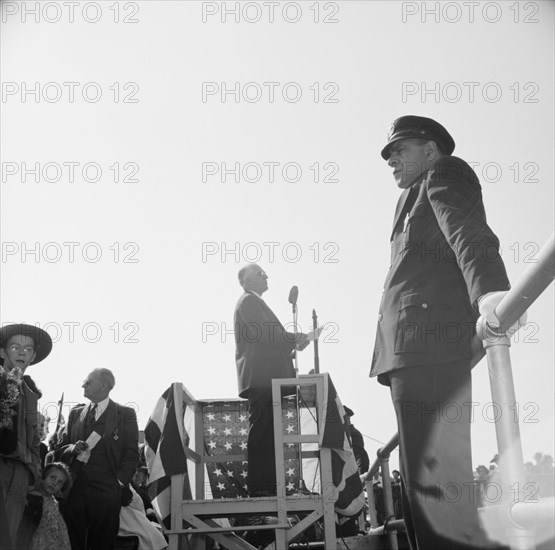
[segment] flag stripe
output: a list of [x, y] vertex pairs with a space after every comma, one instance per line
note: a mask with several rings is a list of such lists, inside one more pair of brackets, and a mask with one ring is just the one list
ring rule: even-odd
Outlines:
[[149, 420], [144, 430], [145, 438], [145, 442], [155, 453], [157, 450], [159, 441], [162, 435], [158, 424], [150, 419]]
[[166, 405], [168, 412], [159, 444], [159, 454], [161, 458], [164, 472], [166, 476], [177, 475], [186, 472], [186, 456], [184, 446], [187, 442], [183, 440], [183, 434], [184, 430], [183, 423], [183, 407], [176, 402], [173, 390], [168, 397]]
[[186, 406], [182, 399], [177, 399], [176, 395], [185, 397], [186, 391], [182, 384], [173, 383], [171, 387], [166, 390], [156, 403], [154, 410], [145, 427], [145, 456], [149, 473], [149, 493], [157, 516], [166, 529], [170, 529], [171, 525], [170, 494], [171, 476], [185, 473], [184, 498], [191, 498], [191, 491], [187, 473], [187, 462], [184, 445], [188, 444], [189, 438], [184, 426], [184, 412]]

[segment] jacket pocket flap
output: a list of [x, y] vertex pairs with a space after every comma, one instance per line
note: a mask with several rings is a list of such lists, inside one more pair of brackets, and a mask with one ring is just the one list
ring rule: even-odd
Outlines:
[[402, 296], [401, 295], [399, 310], [400, 311], [410, 306], [414, 306], [427, 307], [429, 303], [428, 297], [424, 294], [420, 293], [412, 293]]

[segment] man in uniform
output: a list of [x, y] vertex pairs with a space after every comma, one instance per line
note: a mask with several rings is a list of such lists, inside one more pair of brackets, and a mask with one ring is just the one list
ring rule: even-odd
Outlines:
[[268, 276], [257, 264], [247, 264], [238, 273], [239, 282], [245, 291], [238, 301], [235, 311], [234, 324], [236, 347], [236, 362], [239, 391], [239, 396], [248, 399], [250, 424], [247, 443], [248, 467], [247, 485], [250, 497], [272, 496], [276, 494], [275, 460], [271, 380], [277, 378], [291, 378], [296, 376], [292, 360], [293, 349], [303, 350], [308, 344], [307, 335], [287, 333], [273, 312], [262, 299], [262, 295], [268, 288]]
[[[385, 284], [379, 313], [376, 340], [370, 376], [377, 376], [379, 382], [390, 387], [398, 424], [401, 473], [404, 486], [403, 511], [412, 550], [458, 550], [481, 547], [487, 544], [478, 526], [477, 510], [472, 493], [472, 471], [470, 438], [471, 398], [471, 346], [478, 314], [489, 318], [509, 288], [507, 274], [499, 253], [499, 241], [487, 224], [478, 177], [466, 162], [452, 155], [456, 144], [447, 130], [435, 120], [418, 116], [404, 116], [394, 121], [381, 155], [393, 169], [393, 176], [402, 193], [396, 209], [391, 237], [391, 265]], [[454, 408], [460, 416], [453, 420]]]
[[52, 348], [52, 341], [47, 332], [34, 326], [23, 324], [12, 324], [0, 328], [0, 369], [6, 389], [11, 386], [10, 394], [2, 397], [2, 403], [0, 423], [0, 507], [3, 511], [0, 515], [0, 530], [7, 550], [15, 544], [17, 532], [23, 515], [28, 490], [40, 480], [41, 466], [39, 449], [40, 439], [37, 405], [39, 397], [34, 383], [24, 374], [28, 366], [39, 363], [48, 356]]

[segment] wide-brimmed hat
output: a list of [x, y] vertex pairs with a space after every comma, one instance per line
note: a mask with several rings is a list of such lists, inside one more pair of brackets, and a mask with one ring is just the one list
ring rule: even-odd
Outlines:
[[[49, 334], [45, 331], [35, 326], [19, 323], [21, 324], [13, 324], [4, 326], [0, 328], [0, 347], [4, 348], [9, 339], [13, 336], [20, 335], [31, 337], [34, 341], [35, 353], [36, 355], [34, 359], [30, 364], [37, 364], [46, 358], [50, 353], [52, 349], [52, 340]], [[0, 363], [3, 364], [3, 359], [0, 357]]]

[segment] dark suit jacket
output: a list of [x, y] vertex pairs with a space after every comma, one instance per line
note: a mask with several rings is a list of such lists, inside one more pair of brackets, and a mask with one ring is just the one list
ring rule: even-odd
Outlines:
[[[138, 440], [138, 425], [135, 411], [131, 408], [123, 406], [111, 400], [104, 412], [105, 418], [105, 432], [103, 437], [107, 448], [111, 469], [116, 475], [118, 480], [125, 484], [130, 482], [139, 463]], [[85, 428], [86, 416], [92, 404], [79, 404], [71, 409], [67, 423], [63, 430], [58, 444], [56, 448], [56, 459], [68, 463], [74, 462], [71, 452], [75, 443], [80, 440], [85, 440]]]
[[[469, 165], [457, 157], [448, 156], [441, 159], [410, 188], [403, 191], [397, 207], [391, 239], [391, 265], [385, 284], [379, 313], [376, 340], [370, 377], [404, 367], [448, 363], [470, 357], [477, 313], [476, 301], [483, 294], [493, 291], [508, 290], [509, 284], [504, 265], [499, 254], [499, 241], [487, 224], [479, 180]], [[387, 376], [380, 376], [379, 380], [387, 384]]]
[[236, 347], [236, 361], [239, 391], [240, 397], [248, 397], [250, 390], [254, 389], [271, 388], [271, 379], [280, 378], [296, 377], [291, 357], [291, 353], [295, 346], [294, 334], [286, 332], [284, 328], [270, 308], [258, 296], [246, 291], [240, 298], [236, 306], [234, 318], [234, 324]]

